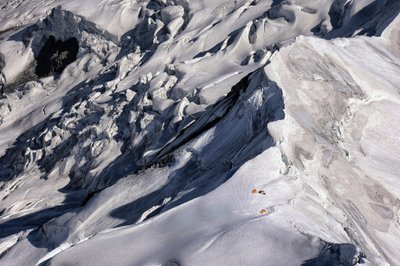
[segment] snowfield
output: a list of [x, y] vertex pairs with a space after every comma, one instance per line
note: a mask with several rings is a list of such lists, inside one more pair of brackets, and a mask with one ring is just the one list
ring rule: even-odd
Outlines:
[[0, 0], [0, 265], [310, 265], [400, 265], [400, 2], [396, 0], [236, 0], [105, 0], [101, 1], [87, 0]]

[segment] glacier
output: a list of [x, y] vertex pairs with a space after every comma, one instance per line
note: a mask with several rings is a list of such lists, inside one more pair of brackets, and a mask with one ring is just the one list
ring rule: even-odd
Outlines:
[[212, 0], [29, 0], [0, 0], [0, 265], [362, 265], [400, 265], [400, 17], [400, 2], [396, 0]]

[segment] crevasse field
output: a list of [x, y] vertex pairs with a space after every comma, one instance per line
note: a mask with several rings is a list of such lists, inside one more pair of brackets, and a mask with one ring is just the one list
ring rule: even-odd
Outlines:
[[400, 1], [396, 0], [24, 0], [0, 0], [0, 265], [131, 265], [189, 266], [270, 265], [400, 265]]

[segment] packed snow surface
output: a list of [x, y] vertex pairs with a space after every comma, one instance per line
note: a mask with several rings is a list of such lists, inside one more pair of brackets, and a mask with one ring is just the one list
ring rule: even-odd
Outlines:
[[396, 0], [133, 0], [0, 0], [0, 265], [367, 265], [400, 265], [400, 2]]

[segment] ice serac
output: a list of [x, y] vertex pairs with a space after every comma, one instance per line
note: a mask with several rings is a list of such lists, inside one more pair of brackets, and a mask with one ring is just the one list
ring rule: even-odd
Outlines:
[[27, 1], [13, 0], [0, 2], [0, 265], [373, 265], [400, 265], [400, 145], [398, 136], [400, 111], [400, 39], [399, 20], [400, 2], [393, 0], [353, 0], [285, 1], [271, 0], [213, 1], [209, 0], [77, 1]]

